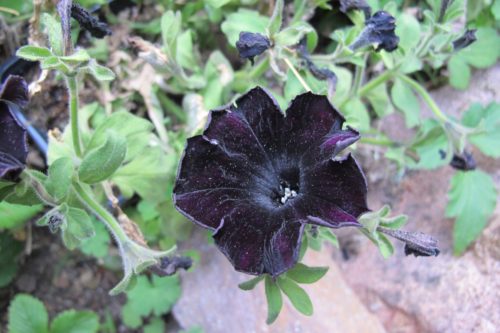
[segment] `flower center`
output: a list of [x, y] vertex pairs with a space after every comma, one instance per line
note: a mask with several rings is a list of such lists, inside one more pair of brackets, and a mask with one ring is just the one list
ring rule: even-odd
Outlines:
[[279, 181], [280, 185], [274, 198], [275, 202], [280, 206], [285, 205], [289, 201], [296, 197], [299, 193], [299, 189], [300, 173], [298, 168], [290, 168], [281, 171], [279, 175]]

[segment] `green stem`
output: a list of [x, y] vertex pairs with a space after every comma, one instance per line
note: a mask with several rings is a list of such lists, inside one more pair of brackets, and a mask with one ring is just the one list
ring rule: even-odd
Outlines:
[[449, 121], [448, 117], [443, 113], [424, 87], [423, 87], [417, 82], [409, 77], [405, 75], [400, 75], [399, 78], [406, 83], [412, 87], [412, 89], [416, 91], [424, 100], [431, 110], [435, 115], [438, 119], [438, 120], [444, 124], [448, 123]]
[[375, 78], [371, 80], [362, 87], [359, 90], [358, 94], [360, 97], [364, 96], [370, 92], [370, 91], [392, 78], [393, 72], [392, 70], [387, 70]]
[[313, 91], [312, 90], [302, 77], [298, 71], [296, 69], [288, 58], [283, 58], [283, 59], [289, 68], [296, 77], [301, 84], [307, 92]]
[[265, 58], [252, 68], [252, 69], [249, 74], [249, 77], [252, 79], [258, 78], [266, 72], [269, 66], [269, 57], [265, 57]]
[[356, 96], [360, 88], [364, 74], [366, 66], [367, 59], [367, 55], [365, 55], [364, 58], [364, 66], [356, 66], [355, 71], [354, 79], [351, 92], [351, 96]]
[[381, 146], [392, 147], [396, 145], [397, 144], [389, 139], [385, 138], [364, 137], [362, 137], [359, 142], [365, 144], [377, 145]]
[[116, 219], [99, 203], [94, 199], [92, 195], [77, 182], [73, 182], [73, 187], [75, 191], [81, 202], [94, 212], [99, 219], [104, 223], [113, 234], [119, 244], [123, 244], [129, 241], [128, 237]]
[[69, 105], [70, 117], [71, 129], [73, 145], [77, 157], [82, 157], [83, 155], [81, 145], [80, 136], [80, 132], [78, 118], [78, 84], [76, 75], [74, 76], [66, 76], [69, 93]]

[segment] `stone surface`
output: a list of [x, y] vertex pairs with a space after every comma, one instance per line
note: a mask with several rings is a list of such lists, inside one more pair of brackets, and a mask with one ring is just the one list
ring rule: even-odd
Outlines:
[[[377, 315], [389, 332], [498, 332], [500, 325], [500, 205], [496, 209], [491, 221], [480, 237], [462, 257], [452, 256], [452, 236], [453, 220], [444, 217], [450, 178], [454, 172], [449, 166], [433, 171], [421, 171], [408, 173], [400, 183], [386, 171], [390, 168], [382, 162], [366, 159], [368, 172], [380, 173], [381, 177], [368, 177], [373, 181], [370, 185], [370, 208], [375, 209], [388, 202], [396, 212], [410, 215], [408, 230], [419, 230], [433, 235], [440, 241], [441, 255], [436, 258], [424, 258], [404, 257], [402, 245], [397, 243], [395, 256], [387, 260], [382, 259], [371, 243], [363, 237], [349, 233], [340, 236], [341, 244], [355, 244], [350, 246], [353, 250], [347, 252], [349, 260], [338, 259], [346, 281], [357, 293], [368, 308]], [[500, 87], [497, 82], [500, 75], [500, 64], [486, 71], [476, 71], [468, 92], [459, 92], [448, 86], [431, 93], [439, 106], [447, 113], [458, 117], [474, 102], [485, 104], [495, 101], [500, 102]], [[474, 150], [479, 167], [492, 175], [498, 188], [500, 188], [500, 161], [487, 158]], [[405, 138], [404, 127], [388, 123], [382, 125], [391, 132], [393, 138]], [[424, 115], [430, 115], [429, 110], [424, 110]]]
[[250, 292], [240, 290], [237, 285], [251, 277], [235, 271], [224, 256], [212, 245], [208, 245], [203, 238], [198, 235], [198, 239], [193, 239], [193, 244], [197, 244], [202, 256], [194, 271], [184, 275], [182, 279], [183, 295], [174, 308], [173, 313], [181, 327], [187, 328], [200, 325], [206, 333], [219, 332], [236, 332], [240, 333], [261, 332], [324, 332], [335, 333], [384, 332], [384, 328], [375, 316], [371, 315], [361, 303], [358, 298], [346, 284], [338, 268], [331, 258], [332, 249], [324, 249], [321, 253], [309, 251], [305, 263], [314, 266], [330, 266], [330, 270], [324, 278], [312, 285], [302, 285], [310, 295], [314, 306], [314, 314], [311, 318], [304, 316], [295, 311], [289, 302], [285, 299], [283, 309], [276, 322], [270, 326], [266, 325], [267, 307], [262, 284]]

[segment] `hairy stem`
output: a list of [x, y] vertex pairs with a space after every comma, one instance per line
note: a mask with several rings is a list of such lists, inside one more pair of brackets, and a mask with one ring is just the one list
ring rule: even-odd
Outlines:
[[121, 227], [117, 220], [99, 203], [93, 198], [93, 195], [89, 194], [87, 190], [78, 183], [74, 181], [73, 186], [75, 191], [81, 202], [96, 214], [99, 220], [100, 220], [105, 224], [115, 237], [116, 241], [120, 244], [122, 244], [129, 241], [129, 238]]
[[69, 92], [69, 105], [70, 117], [71, 129], [73, 145], [77, 157], [82, 157], [83, 155], [81, 145], [80, 136], [80, 132], [78, 118], [78, 84], [76, 75], [74, 76], [66, 76], [67, 83]]
[[443, 113], [433, 99], [429, 94], [424, 87], [423, 87], [417, 82], [409, 77], [405, 75], [400, 75], [399, 78], [406, 83], [412, 87], [412, 89], [416, 91], [423, 99], [440, 122], [444, 124], [448, 123], [449, 121], [448, 117]]

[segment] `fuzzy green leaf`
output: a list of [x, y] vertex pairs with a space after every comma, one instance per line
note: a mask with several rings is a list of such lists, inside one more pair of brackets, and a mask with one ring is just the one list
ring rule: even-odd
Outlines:
[[278, 279], [278, 285], [285, 294], [289, 299], [294, 307], [301, 313], [310, 317], [313, 313], [313, 306], [309, 296], [297, 283], [290, 279], [282, 277]]
[[309, 267], [301, 263], [297, 263], [291, 270], [287, 271], [286, 276], [291, 279], [298, 283], [306, 284], [310, 284], [316, 282], [322, 278], [327, 272], [329, 268], [327, 267]]
[[112, 176], [115, 172], [122, 164], [126, 157], [127, 145], [126, 138], [115, 131], [109, 130], [107, 133], [107, 138], [104, 144], [86, 154], [79, 168], [78, 176], [80, 180], [88, 184], [94, 184], [105, 180]]
[[41, 20], [44, 30], [48, 37], [50, 46], [53, 54], [57, 56], [63, 56], [63, 36], [62, 32], [61, 23], [49, 14], [43, 13], [41, 16]]
[[240, 32], [245, 31], [256, 33], [266, 34], [266, 28], [269, 22], [269, 18], [262, 16], [256, 11], [241, 8], [236, 12], [232, 13], [227, 16], [226, 20], [222, 23], [221, 28], [228, 40], [230, 45], [235, 46], [237, 41], [239, 37]]
[[10, 304], [8, 314], [8, 333], [48, 333], [48, 314], [42, 302], [32, 296], [24, 294], [18, 294]]
[[491, 157], [496, 158], [500, 157], [500, 104], [494, 102], [483, 108], [480, 104], [473, 104], [465, 114], [462, 119], [463, 124], [470, 127], [476, 127], [479, 129], [478, 133], [475, 133], [468, 136], [468, 140], [477, 147], [485, 154]]
[[273, 36], [279, 32], [281, 28], [283, 20], [283, 18], [284, 0], [277, 0], [274, 4], [274, 8], [273, 13], [270, 20], [267, 28], [269, 32], [270, 36]]
[[48, 193], [57, 201], [59, 201], [68, 195], [70, 188], [74, 169], [72, 160], [68, 157], [62, 157], [53, 162], [49, 167], [48, 172], [48, 176], [45, 182], [45, 187]]
[[420, 106], [419, 102], [417, 98], [410, 87], [405, 83], [402, 80], [396, 79], [393, 86], [391, 91], [391, 95], [394, 105], [405, 115], [406, 125], [408, 128], [412, 128], [420, 123]]
[[16, 54], [17, 56], [26, 60], [33, 61], [40, 61], [52, 56], [52, 54], [50, 50], [44, 47], [41, 47], [28, 45], [22, 47], [17, 50]]
[[454, 253], [458, 255], [462, 254], [469, 245], [479, 236], [486, 225], [494, 210], [496, 205], [498, 193], [494, 186], [494, 182], [491, 176], [479, 170], [464, 172], [460, 171], [455, 174], [451, 181], [451, 188], [449, 192], [449, 201], [446, 210], [446, 217], [456, 217], [453, 233], [454, 243]]
[[33, 217], [43, 210], [43, 205], [26, 205], [14, 204], [6, 202], [0, 202], [0, 230], [5, 229], [12, 229], [20, 226], [24, 223], [28, 221]]
[[272, 324], [276, 320], [278, 316], [281, 311], [283, 303], [282, 296], [281, 292], [277, 285], [272, 279], [271, 277], [266, 275], [265, 280], [265, 290], [268, 309], [268, 314], [266, 322], [268, 324]]
[[96, 80], [101, 81], [111, 81], [115, 79], [115, 75], [113, 71], [108, 68], [104, 66], [99, 65], [96, 61], [92, 59], [88, 64], [87, 68], [89, 72]]
[[264, 275], [263, 275], [256, 277], [245, 282], [239, 284], [238, 287], [243, 290], [248, 291], [254, 289], [257, 285], [258, 283], [264, 279]]

